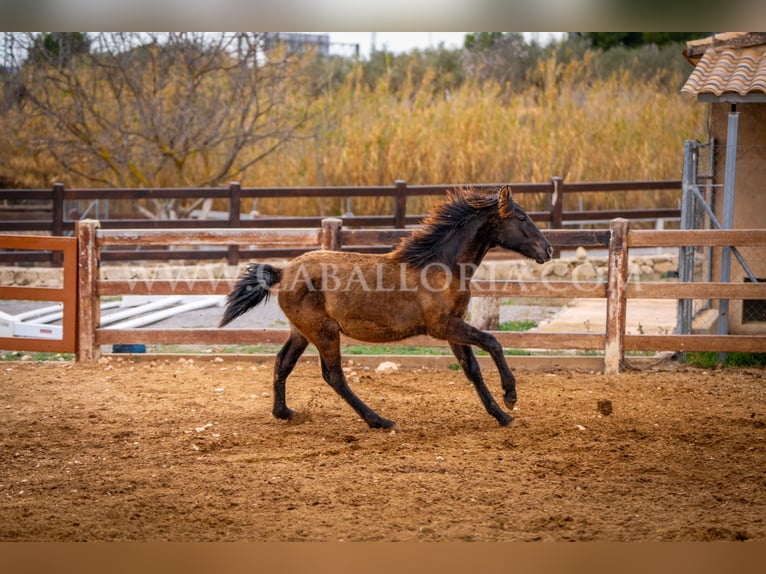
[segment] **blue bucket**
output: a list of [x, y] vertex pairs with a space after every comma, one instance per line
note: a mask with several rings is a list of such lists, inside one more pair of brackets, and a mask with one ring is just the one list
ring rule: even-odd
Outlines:
[[146, 353], [146, 348], [144, 344], [115, 344], [112, 348], [112, 353]]

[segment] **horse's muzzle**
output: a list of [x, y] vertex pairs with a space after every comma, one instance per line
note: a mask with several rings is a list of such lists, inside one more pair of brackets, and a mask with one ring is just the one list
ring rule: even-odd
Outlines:
[[535, 261], [539, 264], [541, 264], [551, 259], [553, 253], [553, 249], [551, 245], [547, 244], [544, 249], [539, 249], [538, 252], [539, 254], [535, 257]]

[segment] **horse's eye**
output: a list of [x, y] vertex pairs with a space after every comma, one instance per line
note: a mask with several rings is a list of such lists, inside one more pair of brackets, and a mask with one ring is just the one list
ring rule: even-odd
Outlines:
[[517, 220], [522, 221], [522, 222], [527, 220], [527, 216], [523, 214], [517, 214], [516, 216]]

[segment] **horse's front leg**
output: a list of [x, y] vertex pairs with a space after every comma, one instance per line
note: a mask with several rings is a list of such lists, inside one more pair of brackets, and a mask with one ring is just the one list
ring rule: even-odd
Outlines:
[[450, 344], [469, 345], [474, 345], [489, 353], [493, 360], [499, 372], [504, 393], [504, 403], [509, 409], [513, 409], [517, 399], [515, 378], [505, 359], [502, 346], [495, 337], [470, 325], [460, 318], [453, 316], [442, 317], [434, 329], [428, 332], [434, 337], [447, 340]]
[[466, 376], [473, 384], [485, 408], [489, 414], [497, 419], [498, 423], [502, 426], [510, 426], [513, 422], [513, 417], [504, 412], [495, 401], [483, 380], [478, 362], [470, 346], [450, 342], [449, 344], [453, 352]]

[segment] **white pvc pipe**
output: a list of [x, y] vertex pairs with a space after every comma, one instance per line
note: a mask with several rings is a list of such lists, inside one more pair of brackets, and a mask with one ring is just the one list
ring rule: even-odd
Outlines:
[[[60, 303], [55, 305], [39, 308], [24, 312], [14, 316], [17, 321], [24, 321], [32, 318], [36, 318], [36, 321], [44, 324], [62, 319], [63, 315], [63, 304]], [[101, 310], [113, 308], [120, 305], [120, 301], [112, 301], [101, 304]]]
[[113, 313], [106, 316], [101, 317], [100, 326], [104, 326], [121, 320], [148, 312], [169, 307], [181, 302], [182, 298], [179, 296], [171, 296], [142, 305]]
[[35, 309], [20, 313], [14, 316], [16, 320], [21, 321], [28, 319], [42, 316], [54, 312], [61, 311], [63, 307], [63, 303], [57, 303], [57, 304], [50, 306], [43, 307]]
[[126, 329], [139, 327], [156, 322], [181, 313], [208, 307], [218, 305], [224, 296], [214, 296], [187, 303], [167, 309], [165, 309], [116, 324], [108, 327], [110, 329]]

